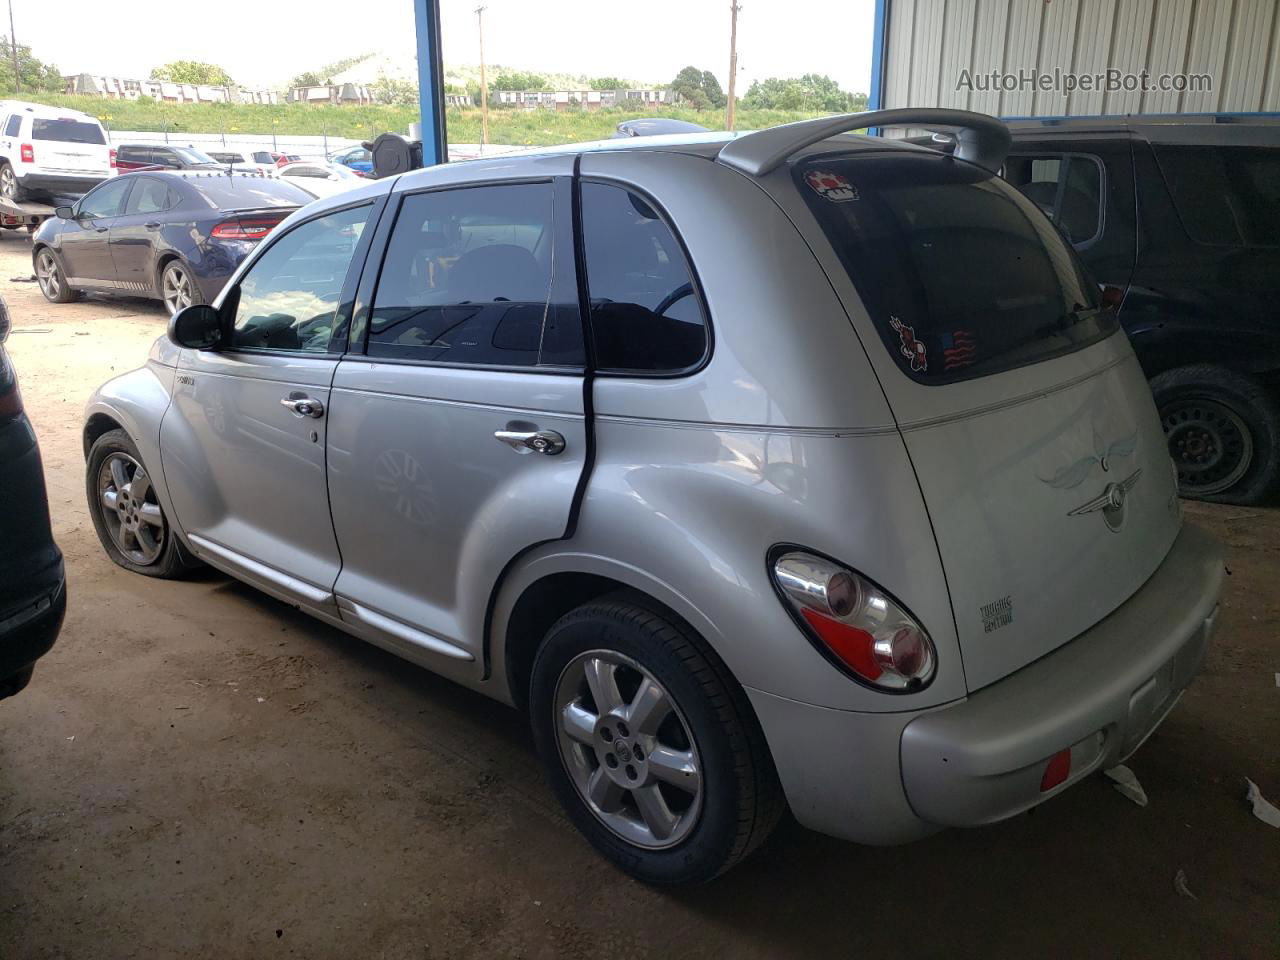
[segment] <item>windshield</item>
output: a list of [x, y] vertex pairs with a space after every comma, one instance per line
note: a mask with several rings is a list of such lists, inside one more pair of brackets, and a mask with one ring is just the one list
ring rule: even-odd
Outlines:
[[34, 118], [32, 125], [32, 138], [39, 140], [101, 145], [106, 145], [106, 139], [102, 128], [99, 124], [89, 121], [82, 121], [69, 118], [48, 119]]
[[193, 147], [188, 147], [172, 146], [170, 148], [180, 159], [189, 164], [216, 164], [217, 162], [212, 157]]
[[978, 167], [942, 156], [896, 154], [891, 157], [820, 159], [796, 167], [796, 183], [855, 285], [885, 345], [905, 373], [923, 384], [947, 383], [1011, 369], [1077, 350], [1112, 333], [1117, 328], [1114, 313], [1101, 307], [1097, 285], [1088, 278], [1073, 251], [1049, 220], [1014, 188]]

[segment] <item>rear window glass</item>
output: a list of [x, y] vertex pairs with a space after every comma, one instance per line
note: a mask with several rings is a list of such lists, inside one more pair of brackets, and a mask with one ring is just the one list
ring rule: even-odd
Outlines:
[[1111, 334], [1117, 328], [1113, 311], [1102, 309], [1097, 289], [1060, 233], [1029, 199], [999, 178], [975, 166], [945, 157], [899, 155], [885, 158], [823, 159], [796, 168], [797, 185], [849, 274], [885, 346], [906, 374], [921, 383], [937, 384], [983, 376], [1072, 352]]
[[1191, 238], [1205, 244], [1242, 246], [1247, 245], [1271, 246], [1280, 245], [1280, 150], [1261, 147], [1208, 147], [1155, 145], [1157, 157], [1180, 218]]
[[259, 208], [297, 206], [310, 202], [314, 197], [288, 182], [237, 174], [230, 174], [225, 176], [216, 176], [188, 178], [187, 182], [198, 191], [212, 209], [255, 209]]
[[96, 123], [71, 119], [47, 119], [35, 118], [32, 125], [32, 138], [38, 140], [104, 145], [107, 143], [102, 127]]

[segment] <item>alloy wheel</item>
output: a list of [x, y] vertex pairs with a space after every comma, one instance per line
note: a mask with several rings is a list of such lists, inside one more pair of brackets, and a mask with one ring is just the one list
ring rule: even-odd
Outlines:
[[1188, 496], [1210, 496], [1224, 492], [1236, 484], [1248, 471], [1253, 462], [1254, 448], [1251, 432], [1240, 416], [1228, 407], [1216, 401], [1203, 398], [1189, 398], [1171, 403], [1162, 408], [1161, 415], [1170, 453], [1176, 466], [1180, 491]]
[[592, 650], [574, 657], [561, 672], [553, 702], [553, 717], [561, 759], [572, 783], [589, 810], [618, 837], [638, 846], [653, 849], [670, 847], [685, 839], [698, 821], [702, 808], [702, 764], [688, 724], [672, 696], [637, 662], [612, 650]]
[[167, 532], [164, 518], [148, 474], [140, 463], [128, 454], [113, 451], [103, 462], [98, 473], [99, 510], [114, 544], [132, 563], [148, 567], [159, 559], [163, 551]]
[[191, 279], [184, 268], [175, 264], [167, 267], [164, 273], [162, 283], [162, 293], [164, 304], [172, 315], [188, 306], [193, 302]]
[[0, 168], [0, 196], [7, 198], [12, 199], [16, 193], [16, 176], [10, 166], [6, 165]]
[[52, 254], [47, 251], [42, 251], [36, 260], [36, 274], [39, 285], [46, 298], [50, 300], [56, 300], [61, 291], [62, 281], [59, 267]]

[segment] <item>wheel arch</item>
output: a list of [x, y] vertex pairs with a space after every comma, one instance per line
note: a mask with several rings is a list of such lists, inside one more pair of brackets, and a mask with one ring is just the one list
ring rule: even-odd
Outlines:
[[162, 282], [164, 271], [174, 260], [181, 261], [190, 273], [190, 266], [182, 255], [177, 251], [170, 249], [163, 252], [157, 256], [153, 274], [153, 291], [159, 298], [163, 295]]
[[89, 414], [82, 431], [82, 444], [86, 460], [93, 445], [102, 435], [116, 429], [125, 429], [123, 424], [113, 414], [101, 411], [96, 411]]

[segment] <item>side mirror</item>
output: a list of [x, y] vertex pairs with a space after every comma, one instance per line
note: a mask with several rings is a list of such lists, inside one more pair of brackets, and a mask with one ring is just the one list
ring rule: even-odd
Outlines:
[[205, 304], [193, 304], [174, 314], [168, 325], [168, 338], [179, 347], [201, 350], [213, 349], [220, 345], [223, 338], [223, 327], [220, 312], [212, 306]]
[[55, 208], [55, 214], [59, 219], [66, 220], [70, 220], [74, 219], [74, 210], [72, 206], [66, 205], [62, 205]]

